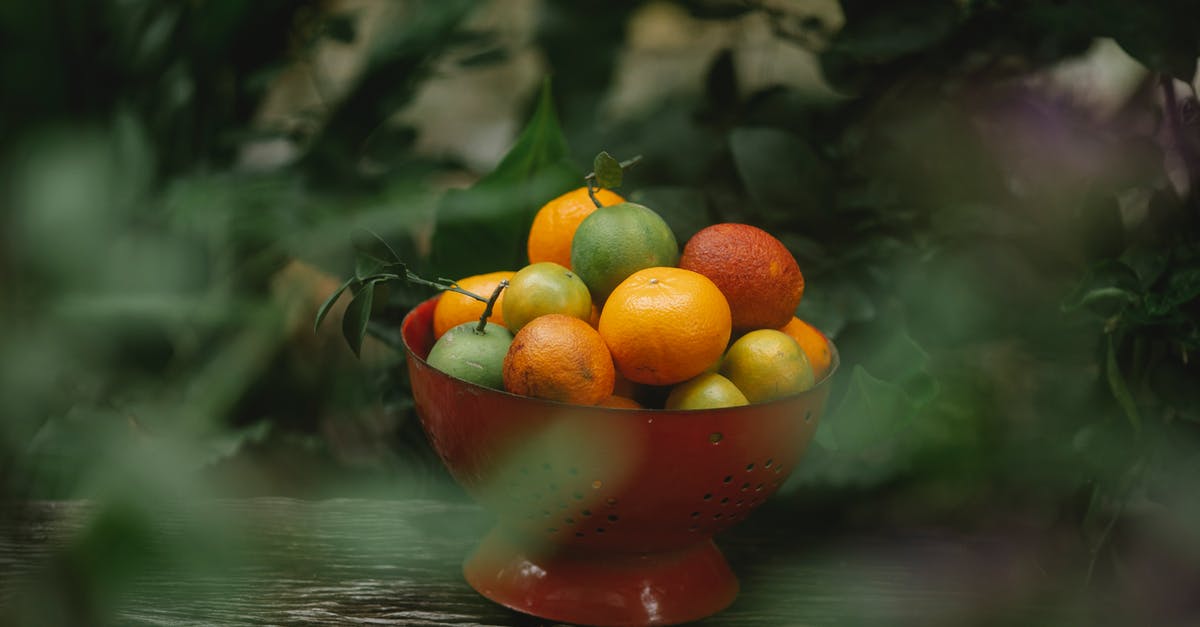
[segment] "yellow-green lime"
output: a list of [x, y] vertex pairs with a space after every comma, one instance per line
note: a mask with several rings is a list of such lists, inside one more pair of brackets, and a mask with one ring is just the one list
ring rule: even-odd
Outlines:
[[792, 337], [780, 331], [772, 329], [761, 329], [747, 333], [732, 344], [727, 351], [721, 364], [720, 373], [732, 381], [751, 403], [758, 403], [799, 393], [811, 388], [815, 382], [814, 373], [802, 348]]
[[665, 408], [671, 410], [708, 409], [746, 405], [750, 402], [743, 393], [727, 378], [719, 374], [705, 373], [677, 385], [673, 388], [666, 401]]
[[482, 333], [477, 331], [478, 321], [463, 323], [453, 327], [441, 336], [431, 349], [426, 360], [429, 365], [451, 376], [490, 388], [503, 389], [503, 363], [514, 336], [506, 327], [493, 323], [487, 323]]

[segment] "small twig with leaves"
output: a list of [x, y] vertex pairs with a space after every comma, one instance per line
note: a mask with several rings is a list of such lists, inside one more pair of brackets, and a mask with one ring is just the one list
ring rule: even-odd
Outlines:
[[[374, 305], [375, 286], [391, 281], [398, 281], [431, 287], [439, 290], [455, 292], [488, 304], [483, 321], [489, 316], [494, 303], [503, 287], [498, 287], [490, 299], [461, 288], [455, 281], [442, 278], [427, 280], [413, 273], [388, 244], [375, 233], [363, 229], [355, 233], [356, 266], [355, 273], [327, 298], [317, 311], [314, 323], [314, 332], [318, 329], [334, 304], [344, 291], [350, 290], [353, 296], [343, 317], [342, 328], [344, 337], [356, 355], [360, 354], [362, 343], [367, 332], [370, 315]], [[507, 280], [502, 284], [507, 287]]]
[[595, 197], [596, 188], [616, 189], [623, 183], [623, 171], [638, 163], [642, 158], [639, 154], [630, 159], [619, 163], [615, 158], [605, 151], [601, 151], [595, 158], [593, 164], [593, 171], [585, 176], [588, 194], [593, 203], [599, 208], [603, 204]]

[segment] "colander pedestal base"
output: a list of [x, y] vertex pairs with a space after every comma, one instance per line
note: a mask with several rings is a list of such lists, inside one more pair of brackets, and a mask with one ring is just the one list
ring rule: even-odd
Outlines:
[[515, 610], [550, 620], [590, 625], [633, 626], [678, 624], [709, 616], [727, 607], [738, 594], [738, 582], [718, 548], [709, 538], [684, 549], [654, 553], [622, 553], [565, 549], [552, 553], [532, 552], [499, 529], [493, 529], [464, 564], [464, 573], [469, 585], [488, 599]]

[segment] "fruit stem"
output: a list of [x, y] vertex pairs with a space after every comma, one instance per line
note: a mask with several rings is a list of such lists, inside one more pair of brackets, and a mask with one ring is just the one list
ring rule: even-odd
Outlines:
[[594, 179], [594, 173], [588, 176], [592, 178], [586, 178], [587, 192], [589, 197], [597, 208], [601, 208], [603, 205], [598, 199], [595, 194], [596, 187]]
[[[448, 279], [439, 278], [435, 281], [426, 280], [422, 278], [410, 271], [406, 271], [406, 275], [403, 279], [408, 282], [435, 288], [440, 290], [458, 293], [476, 300], [482, 302], [486, 303], [488, 299], [459, 287], [456, 282]], [[382, 274], [376, 276], [390, 280], [397, 280], [403, 277], [392, 274]]]
[[[589, 173], [585, 176], [585, 180], [587, 187], [587, 192], [589, 197], [598, 209], [603, 206], [599, 200], [595, 197], [595, 191], [597, 188], [595, 171]], [[637, 155], [625, 161], [619, 163], [622, 170], [626, 170], [635, 165], [642, 160], [642, 155]]]
[[487, 301], [485, 308], [481, 316], [478, 324], [474, 331], [476, 334], [483, 335], [485, 331], [487, 320], [491, 315], [495, 304], [501, 293], [509, 284], [508, 279], [502, 279], [496, 287]]

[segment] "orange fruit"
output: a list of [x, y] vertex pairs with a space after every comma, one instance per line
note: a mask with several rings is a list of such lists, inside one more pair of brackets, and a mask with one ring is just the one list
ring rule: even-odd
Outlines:
[[685, 245], [678, 266], [707, 276], [719, 287], [728, 300], [735, 330], [778, 329], [789, 322], [804, 292], [804, 278], [793, 255], [780, 241], [762, 229], [744, 224], [724, 223], [707, 227], [696, 233]]
[[598, 404], [601, 406], [611, 408], [626, 409], [642, 409], [643, 406], [631, 398], [617, 395], [612, 395]]
[[635, 203], [625, 202], [597, 210], [591, 214], [579, 225], [572, 243], [571, 252], [572, 269], [582, 278], [597, 303], [603, 303], [615, 287], [628, 276], [644, 268], [676, 265], [679, 257], [679, 247], [672, 231], [663, 218], [647, 207]]
[[[433, 317], [434, 337], [439, 338], [451, 328], [466, 322], [478, 322], [485, 308], [485, 303], [455, 292], [443, 291], [435, 307]], [[511, 271], [500, 271], [468, 277], [455, 282], [460, 288], [488, 299], [502, 279], [512, 279], [515, 273]], [[488, 318], [489, 322], [504, 325], [502, 308], [506, 293], [502, 292], [494, 306], [492, 313]]]
[[799, 344], [787, 334], [775, 329], [760, 329], [746, 334], [734, 342], [726, 352], [719, 373], [729, 379], [746, 397], [751, 403], [763, 402], [802, 392], [812, 387], [815, 382], [812, 368]]
[[670, 385], [689, 379], [701, 373], [721, 357], [731, 333], [729, 306], [717, 286], [700, 274], [673, 267], [654, 267], [635, 272], [619, 284], [609, 297], [600, 314], [599, 332], [611, 351], [614, 363], [622, 376], [633, 382], [654, 385]]
[[[618, 370], [615, 374], [614, 387], [614, 394], [620, 396], [632, 398], [636, 396], [639, 390], [639, 386], [623, 377]], [[598, 320], [597, 324], [592, 327], [598, 326]]]
[[552, 313], [559, 313], [589, 321], [592, 310], [592, 299], [584, 282], [573, 272], [557, 263], [549, 262], [538, 262], [520, 269], [510, 280], [510, 284], [504, 293], [503, 313], [506, 326], [515, 333], [536, 317]]
[[607, 346], [597, 331], [578, 318], [561, 314], [548, 314], [536, 318], [527, 324], [515, 335], [503, 363], [503, 387], [511, 393], [583, 405], [595, 405], [612, 395], [614, 383], [614, 366]]
[[675, 386], [667, 397], [665, 408], [671, 410], [708, 409], [748, 405], [748, 399], [730, 380], [720, 374], [704, 373]]
[[[570, 251], [572, 241], [576, 230], [581, 222], [597, 208], [589, 196], [586, 187], [581, 187], [557, 197], [541, 207], [535, 216], [530, 229], [527, 245], [527, 251], [530, 263], [550, 261], [571, 269]], [[620, 195], [606, 189], [599, 189], [594, 193], [603, 206], [614, 205], [625, 201]]]
[[807, 358], [813, 370], [815, 378], [819, 380], [825, 376], [831, 364], [832, 354], [828, 338], [813, 326], [794, 316], [791, 321], [780, 330], [797, 341]]

